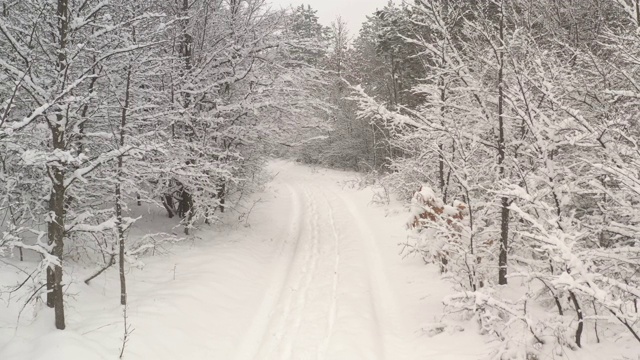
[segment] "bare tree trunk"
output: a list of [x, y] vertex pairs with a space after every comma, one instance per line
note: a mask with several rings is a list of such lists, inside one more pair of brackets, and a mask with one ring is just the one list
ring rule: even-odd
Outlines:
[[375, 128], [373, 124], [371, 124], [372, 134], [372, 144], [373, 164], [373, 168], [377, 170], [378, 166], [377, 165], [377, 148]]
[[[182, 12], [185, 19], [182, 25], [182, 31], [181, 48], [180, 53], [184, 61], [186, 75], [190, 72], [193, 66], [193, 38], [188, 29], [189, 22], [188, 18], [189, 4], [189, 0], [183, 0], [182, 8]], [[185, 234], [188, 234], [190, 225], [190, 218], [193, 217], [193, 198], [187, 187], [180, 183], [180, 202], [178, 205], [178, 213], [181, 218], [187, 218], [187, 226], [185, 229]], [[191, 99], [189, 94], [185, 94], [183, 108], [186, 110], [191, 104]], [[192, 130], [188, 136], [192, 139], [195, 135]], [[189, 159], [188, 164], [193, 163]]]
[[65, 197], [64, 174], [62, 170], [54, 166], [51, 170], [53, 175], [53, 184], [49, 202], [49, 210], [53, 217], [48, 224], [48, 236], [49, 244], [53, 246], [51, 254], [57, 259], [58, 263], [47, 269], [47, 287], [48, 291], [47, 298], [47, 305], [54, 308], [55, 316], [55, 324], [57, 329], [62, 330], [65, 328], [65, 322], [62, 283], [62, 278], [63, 274], [62, 267], [62, 261], [64, 245], [64, 238], [65, 234], [64, 227], [64, 201]]
[[218, 191], [218, 196], [220, 205], [219, 208], [222, 214], [225, 210], [226, 192], [226, 182], [224, 182], [219, 186]]
[[392, 83], [393, 89], [393, 102], [394, 100], [393, 108], [394, 110], [398, 108], [399, 100], [400, 102], [399, 97], [398, 92], [399, 94], [398, 83], [397, 74], [396, 61], [394, 56], [392, 52], [391, 55], [391, 60], [390, 58], [391, 64]]
[[[118, 256], [120, 287], [120, 301], [121, 305], [126, 305], [127, 301], [125, 266], [125, 231], [123, 222], [123, 218], [121, 202], [122, 201], [121, 184], [116, 184], [116, 209], [117, 227], [119, 250]], [[122, 161], [120, 158], [119, 163], [119, 167]]]
[[[444, 151], [444, 145], [439, 143], [438, 148], [439, 149], [438, 156], [438, 178], [439, 186], [441, 194], [444, 194], [445, 180], [445, 176], [444, 163], [445, 163], [443, 151]], [[442, 200], [446, 203], [448, 201], [445, 199]]]
[[179, 216], [183, 219], [188, 217], [189, 213], [193, 211], [193, 201], [191, 195], [181, 183], [180, 186], [180, 196], [178, 205], [178, 209], [177, 211]]
[[505, 285], [508, 283], [507, 276], [508, 248], [509, 226], [510, 211], [508, 207], [509, 206], [507, 198], [502, 197], [501, 202], [501, 239], [500, 243], [499, 264], [499, 281], [498, 281], [500, 285]]
[[601, 342], [598, 329], [598, 324], [597, 320], [598, 314], [597, 308], [595, 300], [592, 300], [592, 305], [594, 310], [594, 314], [596, 317], [594, 320], [594, 330], [597, 342], [598, 343], [600, 343]]
[[[65, 330], [65, 323], [64, 304], [62, 284], [63, 271], [62, 266], [65, 231], [65, 198], [66, 190], [64, 182], [65, 178], [65, 170], [60, 164], [49, 165], [49, 172], [52, 183], [52, 187], [48, 207], [52, 218], [48, 221], [48, 241], [52, 248], [51, 254], [57, 259], [58, 263], [47, 269], [47, 305], [54, 308], [56, 329]], [[57, 8], [59, 47], [57, 57], [58, 77], [60, 81], [60, 88], [64, 88], [64, 81], [67, 64], [66, 52], [68, 29], [68, 0], [57, 0]], [[61, 108], [56, 116], [56, 122], [49, 124], [52, 137], [52, 145], [55, 150], [66, 150], [65, 129], [63, 125], [64, 116]]]
[[[500, 179], [504, 179], [505, 173], [505, 167], [504, 163], [506, 157], [504, 113], [504, 53], [500, 51], [499, 58], [498, 83], [498, 156], [499, 175]], [[507, 275], [509, 226], [510, 214], [508, 197], [501, 197], [501, 234], [499, 260], [499, 266], [498, 283], [501, 285], [507, 285]], [[504, 1], [500, 2], [500, 48], [504, 47]]]
[[573, 291], [569, 291], [570, 298], [572, 301], [574, 305], [578, 318], [578, 325], [575, 336], [575, 340], [578, 347], [581, 347], [581, 337], [583, 330], [584, 323], [583, 322], [583, 313], [576, 296]]
[[168, 216], [169, 218], [173, 218], [175, 216], [175, 212], [174, 201], [173, 196], [170, 194], [166, 194], [162, 196], [162, 203], [166, 210], [167, 210]]
[[[115, 207], [116, 211], [116, 217], [119, 253], [118, 252], [120, 286], [121, 290], [120, 295], [120, 302], [122, 306], [127, 304], [126, 280], [125, 271], [125, 231], [122, 206], [124, 201], [121, 186], [122, 181], [124, 156], [122, 153], [118, 158], [118, 182], [115, 189], [116, 201]], [[127, 74], [124, 103], [121, 114], [120, 133], [119, 146], [123, 149], [126, 135], [127, 114], [130, 101], [131, 65], [127, 70]]]
[[[444, 147], [443, 143], [438, 145], [439, 151], [439, 180], [440, 190], [441, 194], [445, 195], [445, 171], [444, 167], [445, 165], [444, 152]], [[445, 79], [443, 74], [438, 80], [440, 88], [440, 99], [442, 103], [439, 110], [440, 114], [440, 120], [442, 125], [445, 126], [445, 121], [444, 116], [445, 108], [444, 103], [446, 99], [446, 94]], [[443, 43], [442, 48], [441, 67], [444, 71], [446, 64], [446, 45], [447, 44]], [[447, 204], [447, 199], [444, 195], [443, 201]]]

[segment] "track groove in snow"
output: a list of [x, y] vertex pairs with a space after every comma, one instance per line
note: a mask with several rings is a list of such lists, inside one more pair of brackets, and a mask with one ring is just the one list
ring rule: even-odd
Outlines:
[[[343, 318], [355, 323], [360, 322], [360, 331], [352, 334], [341, 332], [338, 324], [337, 337], [344, 343], [345, 351], [330, 354], [329, 358], [341, 359], [346, 357], [349, 353], [359, 353], [361, 359], [383, 359], [387, 358], [386, 344], [387, 338], [381, 334], [388, 332], [380, 320], [379, 310], [376, 305], [379, 301], [375, 292], [375, 283], [385, 281], [383, 277], [375, 277], [372, 273], [372, 265], [369, 260], [370, 256], [367, 244], [375, 240], [372, 234], [355, 225], [361, 222], [357, 214], [349, 210], [344, 199], [337, 195], [335, 191], [330, 192], [331, 196], [327, 196], [326, 190], [324, 195], [330, 208], [340, 209], [340, 220], [336, 230], [345, 238], [345, 261], [348, 267], [340, 285], [351, 299], [338, 305], [338, 309], [342, 308]], [[367, 337], [362, 337], [362, 333], [367, 333]], [[381, 310], [388, 311], [388, 306]], [[359, 345], [359, 350], [353, 347]]]
[[291, 209], [288, 233], [285, 234], [285, 238], [280, 242], [280, 247], [277, 255], [284, 260], [278, 263], [271, 276], [271, 284], [265, 294], [264, 298], [252, 324], [246, 334], [243, 335], [244, 340], [236, 356], [236, 360], [248, 360], [255, 359], [258, 355], [258, 353], [265, 344], [264, 336], [268, 336], [267, 331], [276, 314], [276, 305], [280, 301], [287, 286], [287, 277], [291, 272], [300, 241], [302, 216], [300, 196], [293, 187], [287, 184], [286, 187], [290, 198], [289, 207]]
[[373, 303], [379, 322], [383, 322], [378, 326], [383, 326], [387, 332], [391, 331], [393, 335], [397, 335], [397, 327], [395, 321], [398, 317], [398, 307], [394, 298], [392, 289], [390, 288], [388, 278], [385, 271], [380, 249], [376, 246], [375, 236], [369, 228], [368, 221], [358, 210], [357, 205], [337, 192], [336, 195], [340, 201], [348, 211], [355, 227], [358, 231], [360, 241], [363, 247], [363, 253], [368, 264], [368, 270], [369, 280], [372, 287], [374, 301]]
[[340, 264], [340, 241], [341, 237], [336, 228], [334, 211], [333, 208], [326, 197], [323, 198], [327, 204], [328, 208], [329, 223], [335, 243], [334, 242], [335, 260], [333, 270], [334, 270], [331, 291], [331, 299], [326, 333], [322, 351], [318, 353], [318, 358], [321, 359], [325, 357], [329, 348], [335, 324], [337, 307], [337, 290], [339, 278]]
[[[304, 282], [293, 290], [292, 294], [297, 297], [297, 306], [292, 310], [288, 308], [285, 311], [287, 315], [291, 315], [293, 319], [293, 326], [288, 329], [284, 328], [279, 335], [287, 340], [284, 355], [284, 359], [293, 359], [293, 346], [301, 327], [304, 311], [308, 300], [310, 288], [312, 284], [313, 275], [316, 269], [319, 257], [318, 248], [318, 239], [319, 235], [318, 224], [318, 210], [314, 199], [310, 196], [309, 192], [305, 189], [304, 194], [308, 204], [308, 217], [309, 241], [312, 249], [305, 251], [305, 258], [302, 271], [303, 276], [299, 279]], [[288, 325], [285, 316], [284, 327]]]

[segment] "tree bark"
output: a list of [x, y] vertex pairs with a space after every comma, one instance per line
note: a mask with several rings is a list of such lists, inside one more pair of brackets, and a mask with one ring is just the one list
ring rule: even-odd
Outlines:
[[175, 209], [174, 205], [173, 196], [170, 194], [166, 194], [162, 196], [162, 203], [166, 210], [167, 210], [168, 216], [169, 218], [173, 218], [175, 215]]
[[[127, 299], [125, 265], [125, 228], [122, 207], [124, 200], [121, 187], [122, 181], [124, 156], [122, 153], [118, 158], [118, 182], [115, 189], [116, 201], [115, 207], [116, 211], [116, 218], [119, 253], [118, 252], [120, 286], [121, 290], [120, 295], [120, 301], [121, 305], [127, 305]], [[124, 104], [121, 113], [120, 134], [119, 145], [122, 149], [125, 143], [127, 119], [127, 114], [131, 95], [130, 91], [131, 75], [131, 65], [127, 70], [127, 76], [125, 88], [125, 95]]]
[[218, 191], [218, 196], [220, 205], [219, 206], [221, 213], [224, 213], [225, 209], [225, 204], [226, 198], [225, 200], [226, 192], [226, 182], [224, 182], [219, 186]]
[[506, 285], [508, 282], [507, 278], [508, 270], [507, 272], [508, 252], [509, 224], [510, 212], [508, 206], [508, 200], [504, 196], [501, 200], [501, 239], [500, 243], [499, 264], [499, 281], [498, 281], [500, 285]]
[[[47, 269], [47, 305], [54, 308], [56, 329], [64, 330], [66, 326], [65, 321], [63, 292], [62, 285], [63, 271], [62, 266], [65, 231], [65, 199], [66, 191], [64, 183], [65, 177], [64, 164], [51, 164], [48, 169], [52, 183], [52, 187], [49, 200], [48, 208], [50, 216], [47, 227], [49, 243], [52, 247], [51, 254], [57, 259], [58, 263]], [[60, 90], [65, 87], [65, 74], [67, 66], [67, 60], [66, 51], [68, 31], [68, 0], [57, 0], [57, 9], [59, 45], [57, 57], [57, 75], [60, 82]], [[49, 122], [51, 132], [53, 149], [62, 151], [66, 150], [65, 131], [62, 110], [58, 109], [55, 123]]]
[[50, 169], [53, 173], [53, 184], [49, 204], [49, 211], [53, 218], [48, 223], [48, 236], [49, 244], [53, 246], [51, 254], [57, 259], [58, 263], [47, 269], [47, 287], [48, 291], [47, 300], [47, 305], [54, 308], [55, 318], [55, 325], [57, 329], [61, 330], [65, 329], [65, 321], [62, 282], [63, 273], [62, 266], [65, 233], [64, 228], [64, 201], [65, 197], [64, 178], [63, 171], [56, 167]]
[[576, 345], [581, 348], [581, 337], [583, 330], [584, 323], [583, 320], [583, 313], [576, 296], [575, 296], [574, 292], [570, 291], [569, 290], [570, 298], [574, 305], [578, 318], [578, 325], [575, 336]]
[[[502, 180], [505, 176], [505, 166], [504, 164], [506, 156], [504, 113], [504, 52], [501, 50], [499, 55], [498, 86], [498, 156], [499, 178]], [[498, 284], [505, 285], [508, 283], [507, 278], [507, 272], [508, 253], [509, 223], [510, 218], [509, 201], [507, 197], [501, 197], [501, 234], [499, 260], [499, 265]], [[501, 49], [505, 46], [504, 41], [504, 3], [503, 0], [500, 4], [500, 47]]]

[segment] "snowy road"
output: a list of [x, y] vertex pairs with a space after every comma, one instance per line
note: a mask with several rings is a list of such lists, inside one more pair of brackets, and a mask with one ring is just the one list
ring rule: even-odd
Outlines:
[[[278, 160], [270, 165], [270, 170], [278, 175], [256, 199], [260, 198], [250, 216], [247, 227], [230, 212], [227, 225], [199, 230], [195, 239], [176, 246], [158, 256], [144, 258], [145, 268], [131, 268], [128, 273], [129, 305], [129, 324], [134, 331], [126, 345], [125, 360], [234, 360], [300, 360], [315, 359], [338, 360], [477, 360], [487, 353], [487, 346], [471, 323], [465, 332], [454, 331], [454, 325], [436, 337], [428, 337], [422, 329], [426, 324], [443, 322], [441, 300], [451, 289], [433, 266], [427, 266], [418, 258], [401, 259], [398, 245], [407, 235], [402, 231], [408, 213], [398, 203], [388, 208], [371, 205], [372, 192], [344, 188], [344, 182], [355, 178], [356, 174], [316, 169]], [[119, 305], [117, 272], [108, 272], [88, 286], [82, 282], [95, 268], [75, 266], [69, 273], [68, 328], [63, 332], [53, 330], [49, 312], [44, 311], [30, 324], [23, 324], [15, 331], [12, 318], [0, 319], [0, 359], [21, 360], [116, 360], [122, 343], [122, 313]], [[135, 233], [173, 230], [162, 209], [141, 212]]]
[[[442, 306], [438, 303], [416, 315], [413, 311], [425, 298], [406, 298], [418, 291], [430, 291], [436, 296], [444, 287], [437, 278], [430, 281], [440, 289], [416, 288], [425, 279], [411, 279], [411, 277], [423, 277], [428, 273], [423, 264], [402, 263], [398, 253], [398, 243], [404, 235], [402, 229], [403, 213], [386, 220], [381, 210], [369, 207], [370, 193], [345, 190], [342, 185], [349, 178], [350, 174], [327, 171], [315, 172], [306, 167], [278, 162], [272, 170], [279, 173], [270, 187], [282, 195], [272, 205], [271, 214], [285, 214], [286, 224], [280, 238], [279, 246], [267, 287], [259, 307], [248, 329], [243, 335], [235, 358], [239, 360], [262, 359], [287, 360], [328, 359], [416, 359], [438, 354], [434, 359], [464, 359], [464, 351], [454, 350], [454, 343], [447, 344], [449, 354], [425, 347], [430, 340], [420, 332], [421, 323], [432, 321]], [[438, 297], [426, 302], [440, 302]]]
[[367, 228], [367, 220], [354, 210], [355, 206], [334, 190], [337, 184], [318, 184], [291, 174], [282, 174], [280, 185], [287, 188], [290, 209], [288, 231], [282, 240], [278, 264], [261, 307], [245, 339], [238, 359], [292, 359], [345, 358], [384, 359], [388, 341], [382, 328], [389, 330], [394, 327], [389, 322], [396, 307], [390, 298], [387, 281], [374, 245], [373, 235]]

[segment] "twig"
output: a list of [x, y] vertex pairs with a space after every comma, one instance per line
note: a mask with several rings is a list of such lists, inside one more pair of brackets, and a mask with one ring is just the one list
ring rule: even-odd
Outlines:
[[132, 333], [133, 333], [133, 330], [129, 324], [128, 325], [127, 305], [123, 305], [123, 318], [124, 332], [122, 342], [122, 346], [120, 352], [119, 358], [122, 359], [124, 354], [125, 349], [128, 342]]
[[89, 286], [89, 282], [100, 275], [113, 265], [114, 265], [115, 254], [111, 254], [109, 260], [105, 266], [98, 271], [93, 275], [88, 278], [83, 282]]
[[244, 224], [245, 222], [245, 226], [248, 226], [248, 222], [250, 215], [257, 204], [261, 202], [262, 199], [260, 197], [259, 199], [253, 202], [252, 206], [251, 206], [246, 214]]

